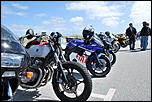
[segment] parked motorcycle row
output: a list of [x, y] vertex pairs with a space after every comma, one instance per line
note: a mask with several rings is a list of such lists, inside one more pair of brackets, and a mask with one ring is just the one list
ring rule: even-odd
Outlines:
[[[53, 89], [57, 97], [62, 101], [86, 101], [91, 94], [92, 90], [92, 82], [91, 75], [95, 77], [101, 77], [105, 76], [110, 72], [112, 65], [114, 65], [116, 61], [116, 52], [122, 47], [126, 47], [128, 44], [127, 40], [124, 35], [121, 34], [120, 36], [113, 38], [109, 38], [102, 34], [96, 34], [90, 39], [89, 44], [85, 44], [83, 39], [69, 38], [64, 38], [63, 35], [58, 32], [53, 32], [49, 35], [47, 40], [42, 40], [42, 35], [36, 35], [34, 40], [32, 40], [25, 45], [17, 40], [14, 35], [10, 30], [5, 27], [1, 25], [1, 81], [0, 86], [1, 84], [1, 92], [0, 94], [1, 100], [12, 100], [15, 93], [19, 85], [25, 89], [36, 89], [45, 86], [50, 80], [52, 83]], [[22, 38], [25, 38], [29, 35], [27, 35]]]

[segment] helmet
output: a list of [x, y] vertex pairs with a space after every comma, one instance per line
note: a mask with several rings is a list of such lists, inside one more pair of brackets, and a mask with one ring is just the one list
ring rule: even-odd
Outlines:
[[85, 40], [86, 39], [89, 37], [86, 36], [90, 36], [89, 39], [90, 37], [94, 35], [94, 29], [92, 25], [89, 25], [85, 27], [82, 33]]
[[105, 38], [105, 34], [102, 32], [101, 31], [99, 35], [98, 33], [99, 38], [102, 40]]
[[92, 25], [89, 25], [85, 27], [84, 30], [88, 30], [90, 32], [94, 32], [94, 29]]
[[62, 36], [63, 35], [58, 32], [52, 32], [50, 35], [50, 37], [54, 38], [58, 38]]
[[54, 41], [55, 42], [59, 43], [60, 36], [61, 38], [62, 36], [63, 35], [58, 32], [52, 32], [50, 35], [50, 39]]
[[30, 38], [34, 37], [34, 31], [32, 29], [28, 29], [26, 32], [26, 35], [27, 39], [32, 39]]
[[110, 36], [110, 32], [108, 31], [107, 31], [104, 33], [108, 36]]

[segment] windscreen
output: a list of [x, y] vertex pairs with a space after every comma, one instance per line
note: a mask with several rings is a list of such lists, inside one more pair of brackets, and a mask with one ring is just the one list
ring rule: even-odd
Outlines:
[[17, 41], [17, 39], [13, 33], [8, 29], [4, 26], [1, 25], [1, 40], [7, 40], [11, 42], [12, 41]]

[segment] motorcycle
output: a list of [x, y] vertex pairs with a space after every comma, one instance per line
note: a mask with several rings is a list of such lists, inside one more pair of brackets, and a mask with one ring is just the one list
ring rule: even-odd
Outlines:
[[[111, 65], [115, 64], [116, 60], [116, 55], [115, 55], [113, 47], [111, 42], [107, 39], [105, 35], [104, 36], [100, 34], [94, 34], [97, 36], [95, 36], [98, 40], [99, 38], [99, 42], [100, 40], [102, 44], [99, 45], [101, 45], [104, 50], [105, 48], [105, 53], [108, 57], [111, 63]], [[98, 44], [99, 44], [99, 43], [98, 42]]]
[[93, 38], [90, 44], [85, 45], [84, 41], [80, 39], [74, 39], [70, 40], [70, 41], [67, 45], [66, 49], [65, 50], [65, 56], [66, 60], [71, 61], [75, 61], [80, 63], [89, 70], [92, 75], [96, 77], [100, 77], [105, 76], [110, 72], [111, 68], [111, 63], [108, 57], [108, 55], [111, 55], [107, 49], [106, 48], [102, 48], [104, 47], [103, 43], [101, 43], [101, 41], [95, 37], [94, 36], [94, 40]]
[[117, 39], [118, 38], [110, 37], [112, 36], [107, 36], [104, 34], [102, 33], [104, 32], [100, 32], [100, 34], [98, 34], [98, 35], [101, 40], [105, 40], [111, 44], [112, 49], [114, 53], [118, 52], [120, 48], [120, 45]]
[[[63, 36], [59, 33], [54, 33], [54, 34], [50, 36], [47, 42], [41, 42], [38, 40], [34, 40], [28, 44], [26, 45], [29, 47], [26, 47], [27, 51], [29, 54], [32, 60], [31, 65], [26, 71], [22, 73], [21, 82], [21, 86], [22, 88], [31, 89], [36, 89], [40, 87], [45, 86], [49, 81], [53, 81], [52, 82], [53, 89], [58, 98], [62, 101], [86, 101], [89, 97], [91, 93], [92, 89], [92, 81], [90, 76], [86, 68], [75, 62], [70, 61], [66, 61], [63, 55], [61, 46], [60, 42], [60, 38]], [[25, 76], [28, 72], [29, 77]], [[28, 45], [30, 44], [31, 46]]]
[[107, 40], [111, 43], [112, 47], [114, 53], [118, 52], [120, 48], [120, 45], [117, 39], [115, 38], [107, 38]]
[[20, 84], [20, 74], [28, 67], [29, 63], [28, 59], [29, 60], [30, 59], [28, 54], [26, 53], [25, 49], [19, 42], [13, 33], [6, 27], [2, 25], [1, 26], [1, 77], [0, 88], [1, 86], [0, 99], [3, 100], [8, 101], [12, 100], [14, 95], [15, 95], [17, 89]]
[[124, 34], [118, 34], [114, 35], [113, 33], [113, 36], [119, 40], [116, 41], [118, 41], [120, 46], [124, 48], [128, 46], [129, 44], [129, 39], [127, 38], [126, 37]]

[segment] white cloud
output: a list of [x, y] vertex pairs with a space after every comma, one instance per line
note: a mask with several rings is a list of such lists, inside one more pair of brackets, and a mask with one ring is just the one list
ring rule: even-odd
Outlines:
[[107, 26], [112, 27], [116, 27], [119, 23], [119, 18], [117, 17], [106, 17], [108, 18], [104, 18], [102, 21], [102, 23], [106, 25]]
[[7, 18], [7, 16], [0, 16], [3, 18]]
[[85, 11], [85, 12], [90, 19], [93, 19], [106, 17], [121, 16], [124, 14], [121, 12], [120, 11], [121, 5], [114, 5], [108, 6], [108, 2], [102, 1], [81, 1], [79, 2], [75, 2], [67, 4], [66, 5], [66, 9], [69, 10]]
[[127, 7], [126, 6], [126, 4], [125, 6], [123, 2], [122, 5], [120, 2], [114, 3], [112, 4], [111, 2], [101, 1], [81, 1], [79, 2], [75, 2], [67, 4], [66, 5], [66, 9], [68, 10], [83, 11], [85, 12], [86, 16], [90, 19], [102, 20], [100, 21], [107, 26], [113, 27], [119, 25], [117, 24], [122, 23], [125, 21], [120, 20], [120, 17], [124, 15], [123, 8]]
[[40, 13], [35, 15], [37, 16], [35, 17], [40, 17], [47, 16], [47, 14], [45, 13]]
[[25, 10], [30, 8], [28, 6], [24, 6], [18, 3], [12, 3], [12, 7], [13, 6], [19, 9], [22, 9]]
[[65, 23], [65, 20], [61, 17], [52, 17], [51, 19], [43, 21], [42, 24], [58, 24]]
[[135, 2], [132, 7], [131, 9], [131, 13], [130, 16], [135, 24], [142, 24], [143, 21], [146, 21], [150, 23], [151, 25], [151, 1], [135, 1]]
[[13, 11], [9, 8], [5, 6], [2, 5], [1, 8], [1, 14], [7, 14], [16, 15], [23, 16], [27, 14], [28, 13], [22, 12], [17, 12]]
[[70, 22], [82, 22], [83, 21], [83, 17], [82, 17], [76, 16], [78, 17], [74, 17], [70, 19]]
[[121, 20], [120, 23], [122, 23], [127, 22], [125, 20]]
[[1, 8], [1, 13], [4, 14], [12, 14], [13, 12], [13, 11], [5, 6], [2, 5]]
[[65, 23], [67, 22], [63, 19], [65, 18], [59, 17], [51, 17], [51, 19], [43, 21], [42, 24], [49, 25], [50, 27], [53, 31], [57, 31], [61, 32], [66, 31], [66, 28], [67, 30]]

